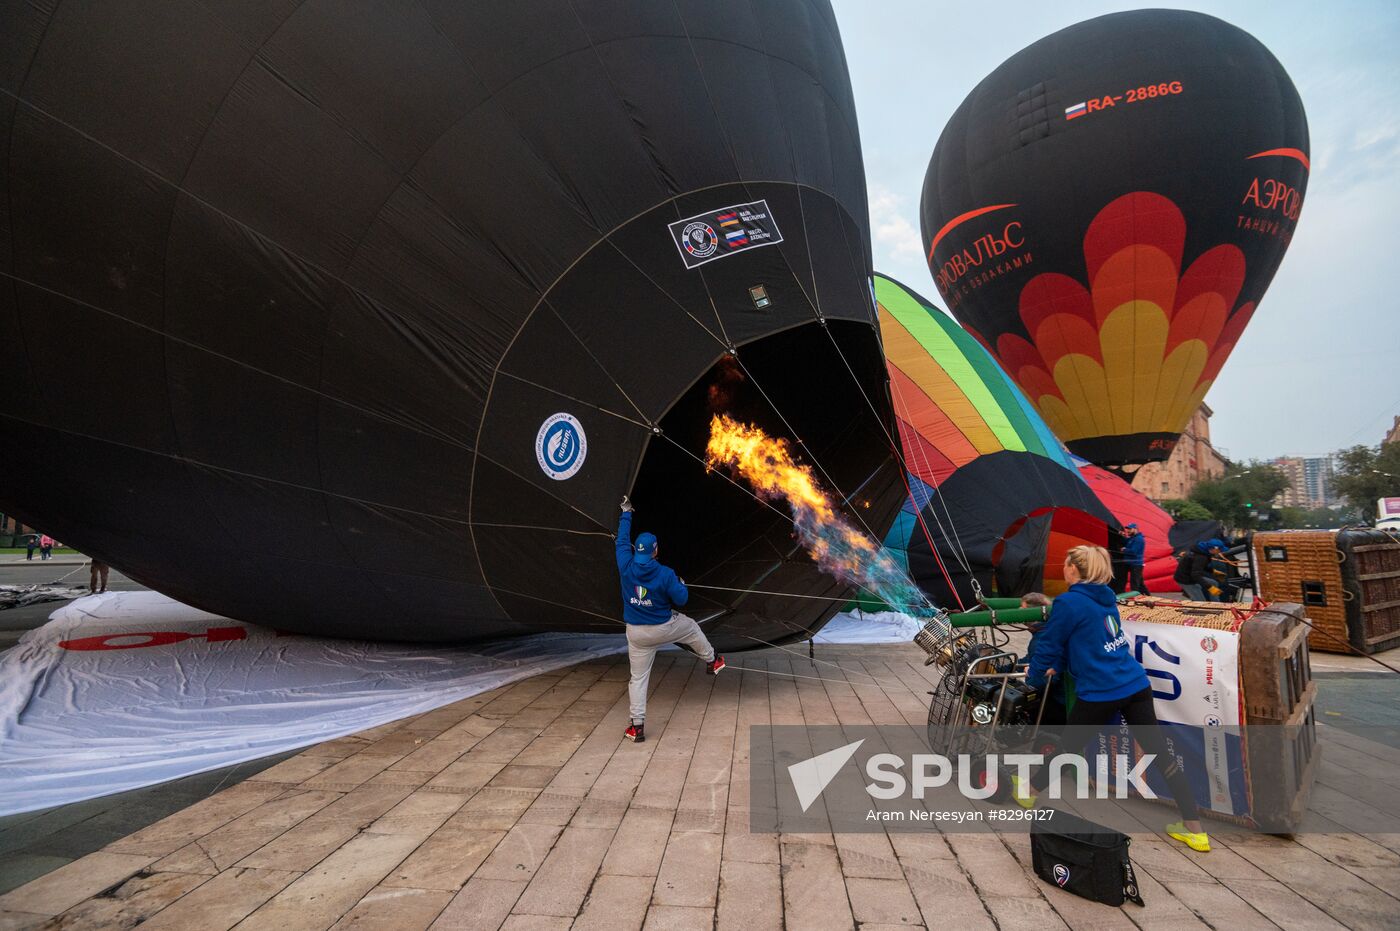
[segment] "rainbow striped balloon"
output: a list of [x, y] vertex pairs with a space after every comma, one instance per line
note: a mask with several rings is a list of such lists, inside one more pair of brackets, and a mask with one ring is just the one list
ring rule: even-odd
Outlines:
[[904, 561], [912, 576], [936, 602], [948, 607], [971, 602], [974, 577], [985, 591], [1014, 594], [1054, 587], [1065, 549], [1086, 542], [1105, 545], [1117, 523], [1080, 475], [1066, 451], [1026, 397], [981, 344], [948, 316], [910, 289], [883, 275], [873, 279], [882, 336], [909, 487], [905, 505], [884, 544]]

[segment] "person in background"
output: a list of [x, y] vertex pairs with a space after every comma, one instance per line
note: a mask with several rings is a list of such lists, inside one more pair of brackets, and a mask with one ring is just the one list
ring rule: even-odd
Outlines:
[[[1020, 608], [1040, 608], [1047, 609], [1051, 607], [1053, 601], [1046, 595], [1039, 592], [1031, 592], [1021, 597], [1020, 602]], [[1038, 623], [1027, 626], [1038, 629], [1040, 625]]]
[[1184, 552], [1179, 559], [1174, 579], [1180, 585], [1185, 599], [1193, 601], [1220, 601], [1221, 592], [1211, 572], [1212, 555], [1219, 551], [1223, 545], [1222, 541], [1211, 539], [1198, 542]]
[[1212, 541], [1214, 545], [1210, 553], [1207, 576], [1214, 586], [1218, 596], [1216, 600], [1224, 602], [1231, 602], [1236, 600], [1237, 587], [1231, 584], [1231, 580], [1238, 577], [1238, 566], [1229, 556], [1226, 550], [1228, 545], [1225, 541], [1217, 539]]
[[[1104, 727], [1121, 713], [1137, 744], [1154, 757], [1153, 764], [1168, 785], [1183, 820], [1165, 826], [1168, 836], [1199, 852], [1210, 851], [1209, 838], [1202, 828], [1190, 784], [1175, 755], [1169, 752], [1156, 718], [1151, 685], [1144, 670], [1133, 655], [1129, 637], [1122, 630], [1116, 598], [1109, 585], [1112, 569], [1109, 555], [1103, 547], [1079, 546], [1069, 549], [1063, 571], [1070, 590], [1055, 599], [1047, 623], [1037, 636], [1031, 654], [1026, 680], [1032, 687], [1044, 687], [1047, 678], [1074, 675], [1076, 703], [1067, 716], [1068, 726]], [[1038, 794], [1048, 786], [1051, 768], [1043, 766], [1027, 781], [1011, 775], [1014, 798], [1023, 808], [1034, 808]]]
[[1203, 589], [1198, 580], [1204, 572], [1209, 558], [1194, 545], [1178, 553], [1176, 568], [1172, 580], [1177, 583], [1185, 600], [1199, 602], [1207, 600]]
[[93, 557], [90, 566], [90, 594], [97, 594], [106, 593], [107, 589], [109, 573], [109, 565]]
[[46, 534], [40, 536], [40, 542], [41, 560], [47, 560], [51, 558], [52, 552], [55, 542], [53, 538]]
[[38, 535], [34, 534], [29, 534], [27, 537], [27, 560], [32, 561], [35, 550], [38, 546]]
[[[1044, 690], [1043, 700], [1045, 704], [1040, 714], [1040, 725], [1053, 733], [1067, 722], [1065, 686], [1062, 677], [1055, 677], [1050, 680], [1048, 688]], [[1052, 600], [1041, 592], [1032, 592], [1021, 597], [1020, 608], [1041, 608], [1044, 612], [1051, 608]], [[1045, 621], [1027, 623], [1026, 628], [1031, 634], [1031, 639], [1025, 651], [1025, 656], [1029, 657], [1035, 648], [1036, 638], [1044, 628]]]
[[717, 654], [696, 621], [672, 608], [686, 605], [689, 596], [688, 589], [673, 570], [657, 562], [658, 541], [653, 533], [641, 533], [632, 543], [631, 530], [633, 507], [624, 495], [615, 546], [616, 560], [619, 571], [630, 668], [629, 693], [630, 722], [623, 736], [635, 742], [644, 742], [644, 724], [649, 677], [657, 649], [670, 644], [680, 644], [696, 654], [705, 663], [707, 674], [717, 675], [726, 665], [723, 657]]
[[1150, 595], [1144, 576], [1145, 546], [1145, 538], [1136, 523], [1128, 523], [1123, 532], [1125, 539], [1122, 550], [1124, 562], [1128, 571], [1128, 588], [1142, 595]]

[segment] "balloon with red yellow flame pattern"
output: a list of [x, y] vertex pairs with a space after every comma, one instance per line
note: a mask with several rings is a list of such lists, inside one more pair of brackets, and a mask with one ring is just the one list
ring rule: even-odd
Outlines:
[[1272, 280], [1297, 225], [1309, 172], [1307, 123], [1298, 93], [1281, 65], [1263, 45], [1239, 28], [1209, 16], [1184, 11], [1146, 10], [1100, 16], [1046, 37], [1008, 59], [972, 91], [941, 134], [926, 176], [921, 207], [924, 244], [940, 294], [958, 320], [993, 353], [1072, 452], [1101, 465], [1119, 466], [1164, 460], [1216, 378]]

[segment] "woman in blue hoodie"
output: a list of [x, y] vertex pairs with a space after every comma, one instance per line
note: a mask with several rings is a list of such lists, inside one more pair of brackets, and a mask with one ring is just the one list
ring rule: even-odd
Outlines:
[[[1200, 823], [1189, 781], [1164, 743], [1155, 714], [1152, 690], [1144, 669], [1134, 657], [1128, 636], [1123, 632], [1115, 595], [1108, 583], [1113, 575], [1108, 551], [1100, 547], [1078, 546], [1069, 551], [1063, 571], [1070, 590], [1055, 599], [1046, 623], [1034, 639], [1026, 682], [1043, 689], [1048, 674], [1052, 679], [1068, 673], [1074, 676], [1075, 702], [1068, 715], [1068, 726], [1103, 727], [1121, 713], [1135, 739], [1147, 753], [1156, 755], [1153, 763], [1168, 785], [1183, 819], [1166, 827], [1169, 836], [1202, 853], [1209, 850], [1209, 840]], [[1034, 807], [1036, 795], [1049, 783], [1049, 766], [1045, 766], [1026, 783], [1012, 776], [1015, 799], [1026, 808]]]

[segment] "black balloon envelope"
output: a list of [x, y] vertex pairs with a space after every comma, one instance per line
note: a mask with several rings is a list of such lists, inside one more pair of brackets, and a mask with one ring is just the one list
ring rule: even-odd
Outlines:
[[[663, 559], [690, 582], [840, 598], [846, 592], [798, 551], [788, 521], [700, 461], [714, 404], [800, 441], [879, 537], [903, 496], [872, 303], [866, 201], [855, 111], [835, 19], [826, 2], [676, 5], [645, 2], [286, 2], [209, 4], [138, 0], [124, 3], [9, 4], [0, 17], [0, 277], [0, 335], [10, 374], [0, 407], [8, 455], [0, 479], [0, 507], [192, 606], [292, 631], [354, 637], [450, 641], [543, 630], [619, 631], [620, 597], [611, 537], [624, 492], [639, 506], [637, 528], [659, 534]], [[689, 608], [727, 649], [805, 636], [839, 603], [699, 589]]]
[[1146, 10], [1105, 15], [1058, 31], [1012, 56], [976, 87], [954, 114], [938, 142], [925, 179], [921, 209], [924, 246], [940, 294], [959, 321], [986, 344], [1071, 451], [1100, 465], [1119, 466], [1166, 459], [1235, 345], [1278, 268], [1298, 222], [1310, 166], [1307, 124], [1299, 95], [1278, 60], [1254, 37], [1217, 18], [1185, 11]]

